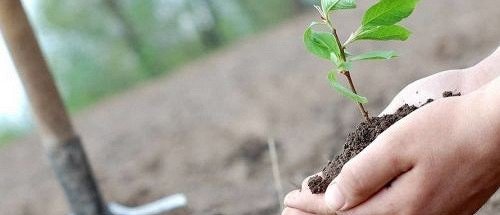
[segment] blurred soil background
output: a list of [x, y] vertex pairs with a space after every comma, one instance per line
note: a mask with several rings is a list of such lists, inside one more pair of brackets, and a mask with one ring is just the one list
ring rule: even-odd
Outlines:
[[[74, 113], [74, 123], [83, 140], [97, 177], [106, 199], [133, 206], [143, 204], [170, 194], [185, 193], [188, 198], [188, 208], [174, 214], [278, 214], [279, 205], [273, 183], [271, 165], [267, 149], [267, 138], [272, 135], [277, 141], [279, 159], [285, 191], [294, 189], [304, 177], [317, 171], [329, 158], [330, 152], [341, 149], [346, 134], [360, 119], [356, 107], [331, 89], [326, 79], [329, 64], [307, 53], [302, 44], [302, 32], [310, 22], [318, 18], [314, 10], [292, 9], [277, 18], [263, 16], [259, 19], [263, 24], [242, 35], [251, 35], [242, 39], [238, 36], [230, 37], [220, 46], [215, 41], [202, 42], [218, 31], [200, 33], [198, 43], [173, 47], [165, 44], [182, 44], [171, 40], [161, 32], [151, 34], [158, 38], [166, 37], [165, 41], [155, 39], [145, 45], [134, 45], [133, 38], [145, 38], [134, 34], [156, 30], [156, 26], [163, 26], [165, 32], [174, 27], [152, 22], [147, 25], [139, 25], [135, 31], [127, 30], [127, 23], [115, 24], [107, 40], [96, 40], [72, 27], [70, 18], [56, 21], [64, 34], [45, 34], [49, 39], [84, 40], [75, 50], [49, 47], [49, 59], [59, 81], [68, 105]], [[379, 47], [386, 49], [394, 48], [401, 56], [390, 62], [364, 62], [354, 66], [353, 77], [361, 93], [369, 98], [368, 108], [372, 114], [377, 114], [401, 88], [419, 78], [444, 70], [468, 67], [476, 63], [498, 47], [500, 39], [500, 1], [423, 0], [406, 24], [414, 33], [407, 43], [394, 42], [378, 44], [363, 42], [352, 48], [355, 53]], [[0, 214], [19, 215], [44, 214], [66, 214], [68, 210], [64, 198], [50, 169], [36, 135], [30, 134], [0, 148]], [[346, 38], [359, 24], [363, 11], [376, 1], [362, 1], [356, 10], [339, 12], [334, 18], [342, 37]], [[500, 196], [491, 200], [478, 214], [500, 214]], [[82, 81], [79, 85], [62, 81], [66, 77], [63, 71], [69, 67], [80, 69], [67, 75]], [[113, 11], [114, 1], [110, 1], [108, 12], [118, 21], [124, 10]], [[90, 20], [88, 26], [96, 32], [108, 32], [107, 28], [93, 28], [95, 22], [108, 22], [110, 20]], [[141, 1], [126, 1], [122, 8], [142, 8]], [[65, 1], [55, 1], [47, 8], [64, 10]], [[110, 68], [93, 66], [93, 61], [112, 61]], [[277, 8], [292, 7], [293, 1], [280, 1]], [[149, 12], [135, 14], [141, 19], [147, 19]], [[113, 43], [121, 43], [123, 48], [108, 48]], [[175, 60], [165, 55], [171, 55], [186, 60]], [[228, 4], [234, 1], [207, 1]], [[111, 52], [123, 55], [109, 55], [112, 59], [105, 58]], [[81, 9], [82, 17], [89, 11]], [[245, 1], [249, 4], [262, 1]], [[65, 55], [75, 59], [68, 61]]]

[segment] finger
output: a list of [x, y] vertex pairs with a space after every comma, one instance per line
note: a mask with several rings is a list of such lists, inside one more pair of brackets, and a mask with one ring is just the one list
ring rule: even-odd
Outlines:
[[295, 190], [286, 195], [284, 202], [285, 202], [285, 206], [291, 208], [298, 209], [305, 212], [316, 214], [333, 214], [333, 213], [325, 203], [324, 196], [323, 194], [312, 194], [308, 189], [303, 191]]
[[411, 95], [407, 95], [409, 90], [407, 89], [412, 85], [409, 85], [406, 87], [397, 94], [386, 107], [378, 116], [380, 117], [381, 116], [389, 114], [392, 114], [396, 112], [398, 108], [405, 104], [404, 98], [406, 98], [410, 96]]
[[292, 208], [288, 208], [288, 207], [283, 210], [282, 215], [313, 215], [315, 214], [311, 213], [304, 212], [300, 210]]
[[462, 92], [463, 90], [464, 74], [463, 70], [450, 70], [442, 72], [420, 79], [410, 84], [398, 93], [390, 103], [381, 113], [379, 116], [394, 113], [400, 107], [405, 104], [411, 105], [420, 106], [426, 103], [430, 99], [437, 99], [442, 98], [442, 93], [446, 91]]
[[418, 208], [417, 206], [423, 198], [420, 198], [419, 189], [419, 185], [415, 183], [420, 174], [413, 170], [400, 176], [394, 181], [392, 182], [390, 187], [384, 188], [377, 193], [371, 198], [365, 202], [353, 208], [337, 213], [340, 215], [359, 215], [366, 214], [375, 215], [398, 214], [410, 214], [414, 208]]
[[324, 195], [312, 194], [309, 188], [308, 183], [310, 178], [316, 175], [322, 176], [321, 172], [317, 173], [317, 174], [310, 176], [303, 180], [301, 190], [295, 190], [289, 193], [285, 198], [284, 202], [285, 206], [296, 209], [299, 209], [306, 212], [313, 213], [326, 214], [329, 212], [324, 200]]
[[310, 178], [314, 176], [321, 176], [321, 177], [323, 176], [322, 172], [318, 172], [320, 173], [317, 173], [313, 175], [309, 176], [303, 180], [301, 186], [301, 190], [311, 192], [308, 185], [309, 183]]
[[398, 203], [395, 204], [389, 201], [390, 190], [386, 189], [383, 189], [377, 193], [371, 198], [365, 202], [351, 209], [346, 210], [337, 212], [338, 215], [362, 215], [366, 214], [375, 215], [398, 214], [393, 212], [393, 208], [395, 208]]
[[331, 183], [325, 194], [325, 201], [328, 207], [333, 211], [349, 209], [368, 199], [396, 177], [412, 168], [412, 161], [393, 145], [400, 145], [394, 141], [399, 141], [397, 134], [393, 132], [390, 129], [383, 133], [371, 144], [364, 150], [351, 160], [345, 164], [339, 175], [335, 178], [336, 183]]

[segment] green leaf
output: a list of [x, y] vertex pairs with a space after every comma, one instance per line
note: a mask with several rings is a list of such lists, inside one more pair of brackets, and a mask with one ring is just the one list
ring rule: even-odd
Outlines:
[[314, 8], [318, 11], [321, 16], [325, 16], [324, 15], [323, 11], [320, 6], [316, 5], [314, 5]]
[[321, 7], [323, 12], [326, 17], [328, 14], [332, 9], [340, 0], [321, 0]]
[[356, 40], [400, 40], [402, 41], [407, 40], [411, 33], [409, 30], [404, 27], [397, 25], [391, 25], [389, 26], [365, 26], [360, 29], [354, 37], [353, 41]]
[[322, 58], [331, 60], [331, 53], [333, 53], [337, 56], [341, 55], [340, 54], [340, 49], [337, 43], [335, 37], [331, 33], [325, 32], [318, 32], [313, 30], [312, 27], [316, 23], [312, 23], [306, 30], [304, 34], [304, 43], [307, 49], [312, 53]]
[[321, 0], [321, 7], [324, 14], [324, 16], [328, 16], [329, 13], [334, 10], [347, 9], [351, 9], [356, 8], [356, 4], [355, 0]]
[[347, 71], [351, 70], [352, 66], [352, 62], [350, 61], [344, 62], [346, 61], [342, 61], [337, 65], [337, 69], [340, 71]]
[[379, 2], [367, 10], [363, 18], [362, 25], [365, 26], [370, 26], [391, 25], [395, 24], [407, 17], [412, 13], [416, 5], [419, 0], [380, 0]]
[[365, 53], [350, 58], [351, 61], [367, 60], [378, 59], [391, 59], [397, 57], [397, 53], [393, 51], [373, 51]]
[[353, 53], [352, 55], [349, 51], [345, 50], [344, 49], [344, 53], [346, 57], [349, 57], [353, 55]]
[[330, 83], [332, 87], [344, 96], [356, 102], [361, 103], [363, 104], [368, 102], [367, 98], [359, 95], [353, 92], [345, 87], [337, 81], [336, 72], [332, 71], [330, 73], [329, 71], [328, 78]]
[[341, 59], [340, 58], [338, 55], [332, 52], [330, 58], [330, 59], [336, 66], [338, 71], [349, 71], [351, 69], [352, 65], [351, 61], [348, 61], [346, 62]]
[[331, 53], [330, 58], [331, 61], [338, 67], [341, 63], [342, 61], [338, 55], [334, 53]]
[[354, 0], [341, 0], [330, 9], [332, 10], [336, 10], [347, 9], [351, 9], [356, 8], [356, 1]]

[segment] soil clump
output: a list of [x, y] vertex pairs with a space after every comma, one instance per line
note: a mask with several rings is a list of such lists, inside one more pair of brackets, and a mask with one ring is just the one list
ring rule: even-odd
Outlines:
[[[355, 130], [349, 133], [341, 153], [336, 156], [334, 160], [328, 162], [322, 170], [322, 176], [317, 175], [310, 178], [307, 185], [313, 194], [317, 194], [324, 193], [329, 185], [340, 172], [343, 166], [351, 159], [359, 153], [371, 143], [375, 140], [378, 135], [379, 135], [392, 125], [398, 121], [419, 108], [418, 106], [405, 104], [398, 109], [394, 114], [389, 114], [378, 117], [371, 117], [369, 121], [363, 121], [356, 126]], [[460, 96], [461, 92], [455, 93], [451, 91], [446, 91], [441, 94], [445, 97]], [[426, 103], [419, 107], [421, 107], [434, 101], [433, 99], [428, 99]]]

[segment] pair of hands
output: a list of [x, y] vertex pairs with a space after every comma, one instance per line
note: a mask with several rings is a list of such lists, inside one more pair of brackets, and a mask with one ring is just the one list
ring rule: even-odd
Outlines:
[[283, 215], [336, 214], [368, 215], [387, 214], [426, 214], [430, 215], [453, 214], [472, 214], [478, 210], [500, 186], [500, 107], [500, 49], [478, 64], [470, 68], [442, 72], [417, 81], [409, 85], [400, 92], [382, 114], [394, 112], [398, 107], [406, 103], [418, 105], [423, 103], [429, 98], [440, 98], [443, 91], [454, 90], [461, 92], [463, 96], [440, 99], [421, 108], [396, 123], [379, 136], [373, 143], [345, 165], [338, 177], [331, 183], [325, 194], [313, 195], [308, 188], [307, 183], [308, 179], [304, 180], [301, 191], [297, 190], [290, 192], [286, 197]]

